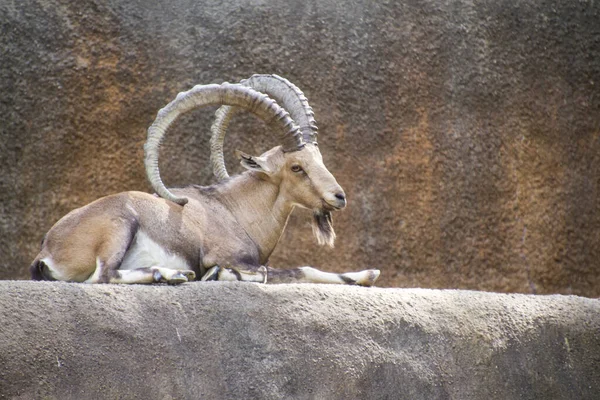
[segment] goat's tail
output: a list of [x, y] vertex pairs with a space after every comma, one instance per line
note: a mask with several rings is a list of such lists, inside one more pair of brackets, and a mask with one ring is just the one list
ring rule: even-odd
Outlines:
[[51, 274], [47, 265], [43, 261], [36, 259], [29, 268], [32, 280], [36, 280], [38, 281], [43, 280], [48, 281], [52, 281], [56, 280]]

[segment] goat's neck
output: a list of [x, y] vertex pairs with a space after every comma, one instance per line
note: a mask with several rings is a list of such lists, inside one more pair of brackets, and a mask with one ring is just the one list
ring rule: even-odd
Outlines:
[[227, 207], [259, 248], [261, 263], [265, 263], [275, 248], [284, 230], [294, 206], [282, 196], [278, 186], [261, 178], [257, 173], [247, 172], [232, 178], [221, 187], [220, 193]]

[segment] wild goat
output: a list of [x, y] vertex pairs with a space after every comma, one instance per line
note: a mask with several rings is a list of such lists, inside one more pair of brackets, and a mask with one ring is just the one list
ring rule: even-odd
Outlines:
[[[314, 210], [313, 230], [320, 244], [333, 245], [335, 235], [332, 225], [331, 212], [346, 207], [345, 193], [325, 166], [317, 146], [316, 131], [312, 110], [302, 92], [288, 81], [275, 75], [257, 75], [239, 84], [220, 84], [200, 85], [180, 94], [159, 112], [156, 119], [149, 129], [147, 141], [144, 146], [146, 171], [149, 179], [158, 196], [140, 192], [130, 191], [104, 197], [69, 213], [55, 224], [45, 236], [41, 250], [30, 267], [32, 279], [100, 283], [149, 283], [162, 282], [176, 284], [202, 277], [202, 280], [236, 280], [262, 282], [308, 282], [354, 284], [371, 286], [380, 275], [377, 269], [342, 274], [328, 273], [309, 267], [281, 270], [264, 266], [279, 240], [295, 205]], [[158, 165], [158, 151], [165, 133], [179, 115], [196, 108], [221, 104], [213, 130], [211, 157], [215, 173], [220, 180], [216, 185], [204, 187], [194, 185], [178, 189], [167, 189], [161, 180]], [[234, 112], [240, 109], [255, 114], [269, 126], [281, 134], [282, 144], [259, 156], [252, 156], [239, 152], [241, 163], [248, 171], [230, 178], [224, 166], [222, 145], [226, 127]]]

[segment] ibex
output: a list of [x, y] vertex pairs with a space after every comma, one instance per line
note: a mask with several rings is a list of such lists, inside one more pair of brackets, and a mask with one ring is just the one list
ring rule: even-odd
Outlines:
[[[200, 278], [204, 280], [233, 280], [281, 283], [304, 282], [353, 284], [371, 286], [379, 276], [379, 269], [339, 274], [323, 272], [311, 267], [301, 267], [288, 270], [275, 269], [266, 265], [284, 230], [290, 214], [297, 205], [314, 211], [313, 231], [319, 243], [333, 246], [335, 235], [332, 225], [331, 212], [346, 207], [345, 193], [325, 166], [317, 145], [317, 129], [310, 106], [301, 91], [287, 80], [274, 75], [256, 75], [240, 84], [200, 85], [180, 94], [159, 112], [156, 119], [148, 130], [148, 137], [144, 146], [146, 171], [150, 182], [157, 195], [133, 191], [107, 196], [71, 212], [56, 223], [44, 237], [41, 250], [30, 267], [32, 279], [98, 283], [166, 283], [177, 284]], [[205, 187], [194, 185], [177, 189], [167, 189], [161, 180], [158, 165], [158, 152], [162, 139], [173, 122], [182, 114], [196, 108], [221, 104], [213, 130], [211, 159], [215, 173], [220, 180], [217, 184]], [[222, 143], [227, 125], [235, 110], [240, 109], [255, 114], [270, 127], [280, 133], [282, 144], [257, 157], [238, 152], [242, 164], [248, 171], [229, 178], [223, 160]]]

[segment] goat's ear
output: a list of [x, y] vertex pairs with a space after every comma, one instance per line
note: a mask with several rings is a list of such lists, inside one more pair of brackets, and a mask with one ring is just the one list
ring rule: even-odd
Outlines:
[[262, 157], [256, 156], [252, 156], [238, 150], [235, 151], [237, 157], [241, 159], [241, 165], [246, 169], [265, 173], [270, 175], [271, 170], [266, 159]]

